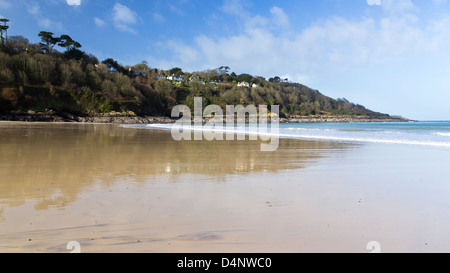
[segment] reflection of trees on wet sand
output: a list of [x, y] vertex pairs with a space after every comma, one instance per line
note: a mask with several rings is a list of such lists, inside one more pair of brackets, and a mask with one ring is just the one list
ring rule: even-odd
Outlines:
[[62, 207], [74, 201], [83, 189], [96, 183], [107, 185], [116, 181], [117, 177], [127, 177], [135, 181], [157, 182], [161, 175], [169, 176], [172, 181], [178, 181], [181, 174], [200, 174], [209, 176], [214, 181], [223, 182], [229, 174], [246, 174], [265, 171], [276, 172], [281, 170], [298, 169], [326, 155], [331, 151], [346, 149], [347, 145], [338, 143], [318, 142], [291, 140], [281, 140], [278, 152], [260, 152], [260, 143], [251, 141], [179, 142], [172, 140], [169, 132], [122, 128], [115, 125], [67, 124], [0, 124], [0, 202], [12, 206], [18, 206], [31, 199], [38, 201], [34, 209], [46, 209], [50, 206], [55, 207]]

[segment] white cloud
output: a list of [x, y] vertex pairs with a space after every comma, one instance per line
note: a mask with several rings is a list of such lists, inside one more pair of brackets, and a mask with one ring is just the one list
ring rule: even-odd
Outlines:
[[36, 16], [40, 15], [40, 6], [37, 4], [33, 4], [35, 5], [29, 6], [27, 7], [27, 11], [32, 15]]
[[154, 21], [160, 23], [164, 22], [165, 21], [165, 17], [162, 15], [158, 13], [153, 13], [153, 15], [152, 16]]
[[442, 5], [447, 3], [449, 1], [447, 0], [433, 0], [433, 3], [436, 5]]
[[135, 29], [131, 26], [136, 24], [137, 22], [137, 13], [132, 10], [126, 6], [118, 3], [116, 3], [113, 8], [113, 16], [114, 24], [117, 29], [121, 31], [133, 33], [137, 33]]
[[[282, 8], [276, 7], [270, 9], [271, 17], [243, 15], [242, 4], [238, 1], [226, 0], [223, 9], [234, 15], [243, 16], [245, 28], [235, 35], [217, 38], [201, 35], [196, 36], [193, 44], [182, 44], [180, 48], [189, 49], [189, 61], [181, 58], [181, 52], [173, 56], [180, 56], [182, 65], [192, 68], [197, 64], [204, 68], [225, 65], [238, 68], [243, 71], [252, 71], [256, 74], [269, 76], [275, 73], [284, 74], [298, 74], [305, 78], [313, 78], [306, 76], [323, 71], [340, 71], [360, 65], [375, 65], [387, 63], [393, 59], [401, 60], [438, 50], [442, 50], [450, 44], [450, 17], [438, 19], [424, 23], [419, 22], [415, 14], [419, 12], [410, 0], [386, 0], [382, 3], [387, 5], [385, 15], [380, 18], [364, 17], [358, 20], [335, 17], [313, 23], [307, 28], [295, 30], [290, 23], [290, 19]], [[280, 27], [290, 29], [288, 36], [278, 30], [265, 27], [274, 24]]]
[[0, 0], [0, 7], [5, 9], [9, 8], [13, 7], [12, 6], [11, 2], [10, 2], [6, 0]]
[[61, 23], [60, 22], [56, 22], [45, 16], [41, 13], [41, 10], [39, 4], [35, 3], [30, 3], [26, 8], [28, 13], [32, 15], [36, 20], [37, 21], [39, 26], [48, 29], [55, 29], [60, 30], [63, 28]]
[[182, 16], [186, 14], [185, 13], [183, 9], [184, 8], [182, 8], [177, 4], [171, 4], [167, 7], [169, 7], [169, 10]]
[[225, 12], [232, 15], [241, 17], [245, 17], [249, 15], [248, 14], [246, 7], [244, 5], [244, 1], [236, 0], [225, 0], [223, 5], [221, 9]]
[[278, 26], [284, 28], [288, 28], [290, 25], [289, 18], [284, 11], [284, 10], [278, 7], [272, 7], [270, 11], [273, 17], [274, 23]]
[[198, 61], [200, 57], [199, 52], [195, 49], [191, 47], [184, 45], [180, 41], [174, 40], [168, 41], [167, 46], [167, 47], [171, 49], [174, 54], [176, 55], [177, 59], [181, 60], [182, 63], [188, 63]]
[[419, 10], [415, 4], [411, 1], [413, 0], [382, 0], [381, 5], [384, 11], [391, 14], [397, 14], [395, 15], [409, 13], [415, 12], [413, 13], [419, 12]]
[[99, 28], [103, 28], [106, 24], [107, 23], [103, 20], [99, 18], [95, 17], [94, 20], [95, 25]]
[[66, 0], [67, 4], [73, 6], [80, 6], [81, 4], [81, 0]]

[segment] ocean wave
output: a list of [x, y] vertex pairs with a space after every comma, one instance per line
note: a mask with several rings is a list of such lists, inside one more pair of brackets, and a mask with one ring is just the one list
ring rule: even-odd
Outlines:
[[351, 142], [374, 143], [395, 144], [412, 145], [427, 146], [442, 147], [446, 147], [450, 148], [450, 142], [431, 141], [427, 141], [407, 139], [396, 139], [376, 138], [354, 137], [325, 136], [321, 135], [282, 135], [281, 133], [279, 137], [298, 138], [298, 139], [321, 140], [334, 141]]
[[404, 132], [396, 131], [377, 131], [377, 133], [388, 134], [401, 134]]
[[[374, 143], [395, 144], [442, 147], [450, 148], [450, 142], [445, 141], [425, 140], [402, 138], [383, 138], [354, 136], [343, 136], [326, 134], [322, 135], [316, 134], [301, 134], [300, 131], [309, 131], [307, 130], [290, 130], [295, 128], [280, 128], [279, 131], [272, 132], [269, 125], [267, 130], [260, 131], [257, 127], [255, 128], [244, 127], [232, 129], [226, 127], [218, 128], [185, 125], [163, 124], [150, 124], [145, 127], [151, 129], [161, 129], [165, 130], [178, 129], [190, 129], [193, 131], [201, 131], [218, 133], [231, 134], [260, 135], [258, 136], [273, 137], [295, 139], [316, 140], [361, 143]], [[435, 133], [435, 135], [441, 135], [450, 136], [450, 133]], [[299, 133], [287, 133], [290, 131], [294, 132], [296, 131]], [[331, 131], [339, 131], [337, 130], [327, 129]], [[389, 131], [393, 133], [401, 133], [399, 132]], [[127, 129], [133, 126], [126, 126]], [[320, 131], [324, 131], [321, 128]]]
[[450, 133], [449, 133], [437, 132], [439, 133], [435, 133], [432, 135], [445, 136], [449, 136], [450, 138]]
[[291, 127], [289, 128], [280, 128], [282, 129], [292, 131], [340, 131], [335, 129], [330, 129], [314, 128], [301, 128], [295, 127]]

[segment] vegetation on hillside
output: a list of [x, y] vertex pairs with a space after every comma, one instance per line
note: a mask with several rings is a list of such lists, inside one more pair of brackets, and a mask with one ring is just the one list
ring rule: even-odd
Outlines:
[[[182, 104], [193, 107], [194, 97], [203, 97], [204, 105], [215, 104], [225, 109], [226, 105], [280, 105], [281, 116], [336, 115], [379, 117], [388, 117], [388, 115], [377, 113], [343, 99], [332, 99], [315, 90], [298, 83], [291, 83], [286, 79], [275, 77], [268, 79], [247, 74], [237, 75], [226, 66], [206, 71], [192, 73], [184, 72], [180, 67], [165, 71], [149, 67], [148, 63], [144, 62], [131, 66], [123, 66], [113, 59], [109, 58], [101, 62], [94, 56], [81, 51], [82, 45], [67, 35], [56, 36], [52, 33], [43, 31], [38, 34], [41, 40], [39, 44], [31, 44], [28, 39], [21, 36], [3, 37], [7, 20], [3, 24], [0, 49], [0, 112], [23, 111], [47, 111], [64, 112], [80, 115], [94, 115], [113, 112], [133, 112], [138, 115], [169, 116], [173, 107]], [[168, 75], [182, 77], [174, 80], [167, 79]], [[62, 53], [56, 49], [63, 49]]]

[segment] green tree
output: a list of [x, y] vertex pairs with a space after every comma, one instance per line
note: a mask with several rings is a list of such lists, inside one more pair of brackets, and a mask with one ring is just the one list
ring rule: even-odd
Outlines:
[[103, 61], [102, 62], [102, 63], [115, 68], [117, 69], [119, 68], [119, 64], [115, 60], [111, 58], [108, 58]]
[[11, 54], [15, 54], [19, 53], [24, 52], [26, 51], [29, 45], [29, 40], [25, 38], [22, 36], [11, 36], [8, 40], [6, 44], [8, 50]]
[[140, 63], [135, 65], [134, 68], [135, 69], [137, 69], [143, 71], [150, 70], [149, 65], [148, 67], [148, 63], [147, 61], [143, 61]]
[[38, 35], [41, 39], [41, 44], [40, 42], [41, 48], [45, 49], [45, 53], [52, 53], [52, 51], [55, 45], [56, 45], [60, 42], [60, 38], [56, 37], [53, 37], [54, 33], [45, 31], [41, 31]]
[[117, 71], [125, 74], [127, 71], [116, 61], [112, 58], [108, 58], [103, 61], [102, 62], [102, 63], [107, 65], [109, 69], [111, 67], [116, 69]]
[[226, 66], [222, 66], [217, 69], [218, 73], [222, 75], [224, 74], [228, 74], [230, 70], [230, 67]]
[[270, 78], [269, 81], [269, 82], [274, 83], [278, 83], [282, 81], [280, 77], [276, 76], [274, 78]]
[[73, 49], [69, 49], [64, 52], [64, 56], [66, 59], [73, 60], [82, 60], [86, 62], [87, 63], [89, 63], [89, 59], [88, 61], [89, 56], [86, 55], [86, 53], [78, 49], [74, 48]]
[[203, 96], [202, 92], [204, 88], [204, 84], [202, 84], [202, 82], [198, 80], [195, 80], [190, 83], [191, 89], [192, 94], [193, 94], [198, 97], [201, 96]]
[[183, 75], [183, 72], [181, 68], [177, 67], [174, 68], [173, 67], [170, 71], [170, 74], [173, 75], [179, 76]]
[[246, 82], [251, 83], [253, 79], [253, 76], [252, 76], [248, 74], [242, 74], [238, 76], [237, 79], [238, 82]]
[[58, 41], [58, 46], [65, 48], [66, 48], [66, 51], [69, 51], [80, 48], [82, 47], [80, 43], [75, 41], [68, 35], [61, 35]]
[[174, 99], [176, 96], [176, 92], [175, 92], [173, 84], [171, 82], [164, 80], [159, 80], [156, 82], [155, 89], [156, 91], [164, 97], [169, 96], [173, 97]]

